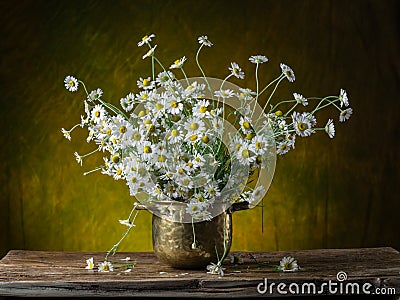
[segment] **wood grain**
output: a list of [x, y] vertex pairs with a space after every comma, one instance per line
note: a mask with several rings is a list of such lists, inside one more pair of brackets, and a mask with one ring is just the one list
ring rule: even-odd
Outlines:
[[[223, 277], [207, 274], [205, 270], [186, 270], [174, 269], [157, 261], [152, 252], [118, 253], [110, 259], [115, 265], [126, 263], [120, 259], [129, 256], [136, 266], [129, 272], [124, 272], [125, 269], [117, 269], [109, 273], [101, 273], [96, 270], [85, 270], [86, 259], [93, 257], [96, 263], [104, 261], [104, 253], [94, 252], [52, 252], [12, 250], [0, 261], [0, 296], [35, 297], [41, 296], [52, 297], [183, 297], [246, 297], [261, 296], [256, 287], [266, 279], [269, 285], [283, 283], [287, 286], [291, 284], [314, 283], [317, 287], [331, 280], [337, 283], [336, 276], [339, 271], [346, 272], [348, 277], [343, 283], [371, 284], [371, 291], [377, 288], [395, 288], [396, 294], [400, 294], [400, 253], [392, 248], [365, 248], [363, 249], [328, 249], [286, 252], [236, 252], [231, 254], [243, 259], [241, 264], [231, 263], [228, 257], [224, 263], [225, 273]], [[291, 273], [278, 271], [274, 268], [285, 255], [296, 257], [301, 270]], [[271, 295], [281, 296], [274, 288]], [[327, 294], [329, 290], [325, 289], [321, 294]]]

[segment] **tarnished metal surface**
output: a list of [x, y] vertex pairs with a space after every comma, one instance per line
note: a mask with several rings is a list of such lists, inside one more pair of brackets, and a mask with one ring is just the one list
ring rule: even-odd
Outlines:
[[198, 222], [193, 224], [195, 232], [196, 244], [196, 249], [191, 248], [194, 241], [193, 228], [191, 223], [181, 223], [168, 221], [153, 214], [152, 221], [152, 229], [153, 249], [158, 259], [176, 268], [189, 269], [200, 268], [204, 267], [212, 262], [216, 263], [218, 259], [217, 254], [220, 259], [224, 254], [224, 240], [226, 249], [225, 255], [229, 252], [232, 240], [232, 214], [228, 213], [223, 213], [213, 218], [211, 221]]

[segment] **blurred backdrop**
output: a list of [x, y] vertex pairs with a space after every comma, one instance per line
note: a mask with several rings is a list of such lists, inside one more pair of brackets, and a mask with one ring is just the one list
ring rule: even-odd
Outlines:
[[[274, 100], [299, 92], [307, 97], [337, 95], [341, 87], [347, 90], [354, 113], [346, 123], [337, 123], [337, 114], [333, 111], [322, 114], [320, 126], [324, 125], [330, 113], [335, 113], [336, 137], [332, 140], [322, 132], [306, 139], [298, 139], [295, 150], [278, 159], [274, 180], [264, 200], [264, 222], [261, 208], [234, 213], [233, 250], [266, 251], [323, 248], [391, 246], [400, 250], [399, 152], [400, 20], [399, 1], [344, 0], [274, 1], [265, 0], [193, 1], [134, 1], [10, 1], [0, 0], [0, 253], [5, 254], [8, 249], [58, 250], [69, 251], [107, 251], [118, 240], [125, 229], [117, 220], [126, 218], [133, 201], [125, 184], [102, 174], [81, 175], [97, 163], [88, 159], [82, 168], [75, 161], [74, 152], [86, 153], [95, 147], [86, 143], [85, 129], [75, 130], [70, 142], [62, 136], [60, 128], [69, 128], [80, 120], [85, 96], [82, 89], [73, 95], [66, 91], [63, 82], [66, 75], [73, 75], [84, 81], [90, 90], [101, 87], [104, 97], [116, 105], [129, 92], [137, 92], [136, 79], [150, 75], [149, 62], [141, 59], [145, 49], [135, 46], [144, 34], [156, 33], [157, 55], [167, 66], [184, 55], [188, 58], [185, 69], [189, 76], [201, 75], [194, 66], [198, 35], [207, 35], [215, 45], [201, 53], [202, 65], [208, 76], [223, 78], [227, 75], [230, 62], [235, 61], [245, 70], [246, 78], [238, 84], [254, 89], [254, 66], [247, 61], [250, 55], [263, 54], [270, 59], [261, 69], [261, 80], [270, 80], [279, 74], [281, 61], [292, 67], [296, 75], [295, 83], [283, 82]], [[151, 251], [151, 213], [140, 212], [137, 225], [122, 245], [120, 251]]]

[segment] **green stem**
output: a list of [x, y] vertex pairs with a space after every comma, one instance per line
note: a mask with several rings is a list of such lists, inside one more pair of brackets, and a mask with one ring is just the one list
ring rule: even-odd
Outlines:
[[[128, 228], [122, 236], [120, 240], [108, 251], [105, 257], [106, 262], [108, 260], [108, 256], [112, 253], [112, 255], [114, 255], [118, 249], [118, 248], [121, 243], [129, 233], [133, 226], [129, 226]], [[140, 211], [138, 210], [135, 215], [132, 221], [132, 223], [135, 221], [137, 216]], [[133, 210], [136, 209], [136, 204], [131, 212], [131, 214]]]
[[272, 81], [266, 86], [265, 86], [261, 92], [258, 94], [260, 95], [270, 86], [276, 81], [282, 78], [284, 78], [284, 74], [281, 74], [281, 75]]
[[259, 92], [259, 86], [258, 73], [258, 69], [259, 65], [257, 62], [256, 67], [255, 73], [256, 85], [256, 97], [253, 109], [251, 116], [252, 117], [253, 117], [255, 110], [256, 107], [258, 102]]
[[211, 87], [203, 70], [200, 65], [198, 57], [199, 57], [199, 54], [204, 45], [205, 44], [201, 44], [201, 45], [198, 50], [196, 54], [196, 63], [199, 69], [200, 70], [205, 81], [211, 94], [212, 99], [214, 102], [214, 98]]

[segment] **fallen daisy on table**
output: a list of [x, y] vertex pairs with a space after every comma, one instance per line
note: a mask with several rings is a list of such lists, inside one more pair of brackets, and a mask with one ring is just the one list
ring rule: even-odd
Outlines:
[[280, 270], [284, 272], [294, 272], [299, 270], [299, 267], [295, 258], [289, 256], [287, 257], [283, 257], [283, 258], [280, 262], [280, 267], [279, 265], [278, 270]]
[[112, 272], [113, 270], [113, 265], [108, 261], [104, 261], [104, 262], [99, 264], [98, 267], [98, 271], [101, 272]]
[[94, 269], [94, 264], [93, 257], [90, 258], [86, 260], [87, 265], [85, 269], [92, 270]]

